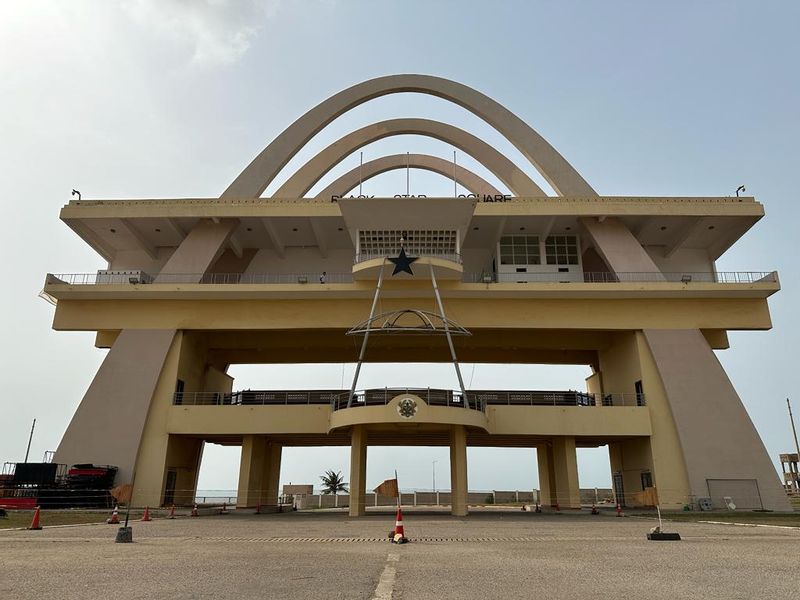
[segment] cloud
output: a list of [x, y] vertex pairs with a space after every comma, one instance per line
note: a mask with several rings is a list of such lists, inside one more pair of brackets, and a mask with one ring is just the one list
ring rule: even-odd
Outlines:
[[125, 13], [137, 23], [179, 44], [189, 46], [191, 53], [191, 62], [200, 65], [229, 65], [239, 60], [249, 48], [253, 39], [266, 21], [277, 13], [281, 0], [126, 0], [122, 5]]

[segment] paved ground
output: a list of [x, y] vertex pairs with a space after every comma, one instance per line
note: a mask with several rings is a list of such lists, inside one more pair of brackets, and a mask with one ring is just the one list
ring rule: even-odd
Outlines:
[[390, 513], [352, 520], [343, 513], [323, 512], [264, 515], [243, 514], [134, 523], [134, 544], [114, 544], [115, 526], [87, 525], [31, 531], [0, 531], [0, 598], [45, 600], [51, 598], [165, 598], [188, 599], [231, 598], [380, 598], [411, 599], [524, 598], [733, 598], [794, 597], [800, 587], [800, 530], [681, 523], [673, 525], [684, 538], [682, 542], [647, 542], [645, 536], [653, 521], [609, 516], [554, 515], [495, 511], [474, 512], [466, 520], [439, 513], [406, 513], [406, 532], [415, 542], [399, 547], [384, 540], [394, 520]]

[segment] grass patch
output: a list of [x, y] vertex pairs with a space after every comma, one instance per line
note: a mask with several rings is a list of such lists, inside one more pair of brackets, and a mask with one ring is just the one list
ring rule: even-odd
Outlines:
[[[105, 522], [110, 515], [110, 511], [66, 510], [42, 510], [40, 516], [40, 525], [44, 527], [56, 525], [85, 524]], [[30, 526], [35, 511], [23, 510], [8, 510], [6, 518], [0, 518], [0, 529], [18, 528]], [[131, 518], [141, 518], [141, 511], [132, 511]], [[124, 522], [124, 512], [120, 512], [120, 520]]]
[[[800, 526], [800, 514], [751, 512], [719, 512], [709, 511], [707, 512], [676, 512], [662, 513], [662, 518], [669, 521], [686, 522], [712, 521], [772, 525], [793, 526]], [[656, 512], [636, 513], [631, 516], [657, 518]]]

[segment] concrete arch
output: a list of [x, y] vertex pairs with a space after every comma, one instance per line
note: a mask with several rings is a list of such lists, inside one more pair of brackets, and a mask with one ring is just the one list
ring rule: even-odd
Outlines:
[[431, 155], [419, 154], [396, 154], [382, 157], [368, 162], [359, 167], [354, 168], [337, 179], [316, 195], [316, 199], [327, 199], [336, 194], [343, 195], [358, 186], [360, 180], [365, 181], [388, 171], [409, 167], [431, 171], [447, 177], [455, 177], [456, 181], [472, 193], [476, 194], [500, 195], [499, 191], [487, 181], [473, 172], [458, 165], [454, 166], [452, 162]]
[[274, 193], [272, 197], [289, 198], [301, 198], [332, 168], [351, 153], [370, 143], [387, 137], [399, 135], [421, 135], [434, 138], [451, 144], [472, 156], [499, 178], [516, 196], [546, 196], [545, 192], [510, 160], [491, 146], [464, 130], [448, 124], [426, 119], [405, 118], [383, 121], [365, 126], [344, 136], [321, 151], [299, 169]]
[[472, 112], [498, 130], [530, 161], [560, 195], [579, 196], [596, 196], [597, 194], [572, 166], [542, 137], [522, 120], [500, 104], [478, 91], [462, 84], [439, 77], [415, 74], [402, 74], [376, 78], [357, 84], [335, 94], [314, 107], [298, 119], [269, 144], [231, 184], [223, 193], [221, 197], [259, 197], [284, 166], [310, 139], [340, 115], [370, 100], [389, 94], [411, 92], [429, 94], [452, 102]]

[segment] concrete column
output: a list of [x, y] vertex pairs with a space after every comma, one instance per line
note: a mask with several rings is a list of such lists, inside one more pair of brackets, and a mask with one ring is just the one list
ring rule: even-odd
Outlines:
[[[175, 470], [176, 476], [174, 494], [169, 504], [184, 505], [190, 505], [195, 501], [196, 487], [203, 447], [203, 439], [170, 435], [168, 442], [164, 473]], [[138, 505], [142, 504], [149, 505], [148, 501], [141, 502], [134, 497], [134, 502]], [[162, 495], [162, 502], [166, 504], [168, 499]]]
[[257, 506], [261, 500], [261, 493], [265, 483], [264, 477], [268, 451], [267, 439], [263, 436], [251, 435], [243, 435], [237, 499], [237, 508], [253, 507]]
[[143, 501], [153, 506], [159, 505], [163, 486], [167, 436], [165, 431], [160, 431], [151, 445], [156, 447], [145, 450], [143, 454], [153, 454], [152, 472], [146, 473], [144, 468], [135, 469], [137, 455], [140, 451], [148, 419], [152, 417], [151, 404], [157, 404], [157, 412], [165, 412], [171, 404], [181, 347], [182, 334], [176, 335], [176, 330], [123, 330], [115, 340], [71, 420], [54, 456], [54, 462], [66, 464], [84, 463], [107, 464], [118, 466], [116, 484], [131, 483], [133, 472], [137, 471], [135, 502]]
[[367, 432], [362, 425], [355, 425], [352, 430], [351, 443], [350, 488], [350, 501], [349, 512], [350, 516], [362, 516], [365, 514], [366, 492], [366, 472], [367, 450]]
[[265, 454], [266, 456], [266, 462], [264, 470], [262, 491], [261, 494], [261, 504], [268, 506], [277, 506], [279, 497], [279, 482], [282, 454], [282, 445], [270, 442], [267, 446]]
[[545, 506], [555, 506], [557, 499], [557, 490], [553, 466], [553, 447], [551, 441], [546, 444], [537, 447], [537, 459], [540, 485], [539, 500], [540, 505]]
[[468, 487], [467, 474], [466, 431], [463, 425], [455, 425], [451, 427], [450, 438], [450, 459], [451, 481], [451, 514], [457, 516], [464, 516], [468, 515], [467, 502]]
[[573, 437], [561, 436], [553, 439], [553, 468], [558, 502], [561, 508], [580, 508], [580, 499], [575, 438]]

